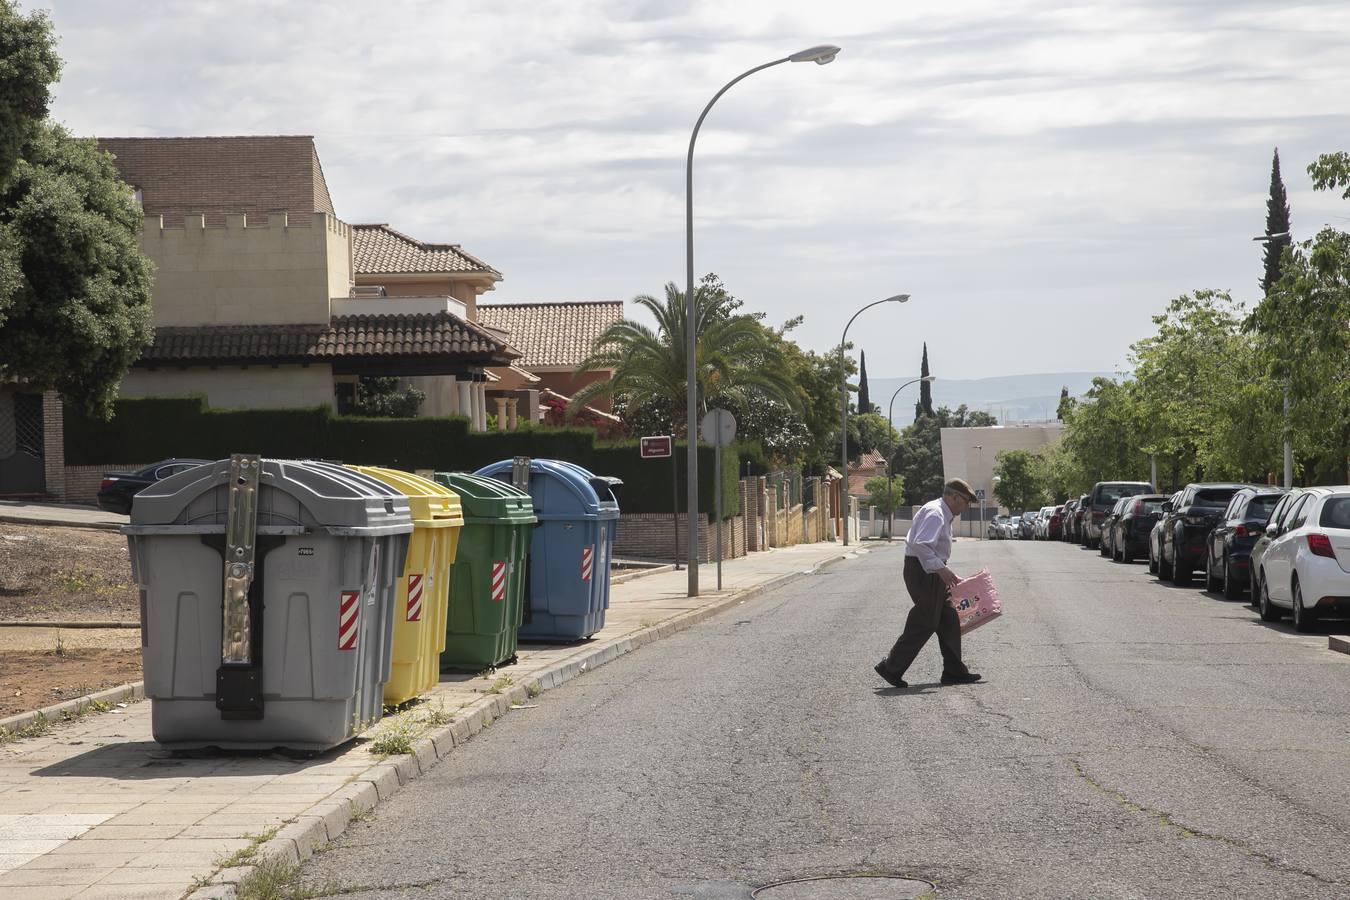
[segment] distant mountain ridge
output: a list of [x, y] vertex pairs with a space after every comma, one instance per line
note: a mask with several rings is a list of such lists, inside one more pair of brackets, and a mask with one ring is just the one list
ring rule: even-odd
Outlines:
[[[1079, 397], [1089, 389], [1095, 377], [1118, 378], [1117, 372], [1066, 372], [1000, 376], [977, 379], [943, 379], [940, 375], [932, 385], [932, 400], [934, 407], [946, 406], [954, 409], [963, 403], [970, 409], [988, 412], [996, 417], [1000, 424], [1023, 421], [1054, 420], [1062, 388], [1067, 387], [1071, 396]], [[872, 402], [885, 415], [895, 389], [910, 379], [869, 377], [869, 386]], [[918, 384], [905, 389], [895, 400], [894, 424], [899, 428], [913, 421], [914, 407], [918, 400]]]

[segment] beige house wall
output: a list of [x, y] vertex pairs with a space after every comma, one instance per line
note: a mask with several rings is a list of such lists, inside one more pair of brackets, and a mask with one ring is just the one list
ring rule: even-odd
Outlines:
[[130, 369], [122, 383], [120, 396], [134, 398], [204, 396], [212, 409], [272, 409], [323, 406], [335, 408], [332, 368], [324, 363], [307, 366], [265, 366], [170, 369]]
[[1059, 441], [1064, 427], [1059, 422], [1033, 425], [994, 426], [967, 428], [942, 428], [940, 434], [944, 481], [958, 477], [965, 479], [974, 489], [984, 489], [988, 508], [996, 507], [992, 478], [996, 456], [999, 452], [1016, 449], [1035, 451]]
[[152, 298], [155, 326], [329, 323], [331, 298], [348, 296], [352, 279], [350, 226], [326, 213], [316, 212], [307, 226], [288, 224], [286, 214], [276, 213], [262, 220], [227, 214], [225, 227], [205, 227], [202, 215], [188, 216], [182, 224], [148, 216], [141, 237], [141, 248], [157, 266]]
[[478, 320], [476, 301], [481, 291], [470, 282], [445, 276], [405, 276], [370, 274], [356, 275], [356, 283], [364, 285], [382, 285], [389, 297], [430, 296], [450, 296], [465, 304], [467, 321], [474, 322]]

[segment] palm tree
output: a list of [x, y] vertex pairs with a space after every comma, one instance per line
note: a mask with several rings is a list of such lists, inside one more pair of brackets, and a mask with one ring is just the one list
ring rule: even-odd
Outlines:
[[[624, 395], [633, 407], [650, 404], [670, 412], [674, 432], [682, 435], [686, 400], [686, 316], [684, 294], [673, 282], [666, 285], [664, 303], [649, 295], [638, 295], [633, 301], [654, 315], [656, 328], [625, 318], [606, 329], [594, 342], [590, 355], [578, 366], [577, 373], [607, 368], [615, 372], [611, 379], [587, 384], [572, 398], [569, 413], [600, 396]], [[776, 400], [795, 410], [800, 407], [800, 396], [775, 339], [752, 315], [734, 314], [737, 301], [705, 280], [695, 293], [697, 379], [700, 413], [720, 397], [746, 404], [758, 397]]]

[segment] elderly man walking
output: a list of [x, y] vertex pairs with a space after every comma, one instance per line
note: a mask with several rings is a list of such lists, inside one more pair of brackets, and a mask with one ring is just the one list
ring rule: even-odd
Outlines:
[[975, 492], [965, 480], [957, 478], [946, 482], [942, 496], [924, 505], [914, 518], [907, 536], [903, 578], [913, 604], [902, 633], [886, 657], [873, 668], [890, 685], [899, 688], [909, 687], [903, 676], [929, 638], [936, 632], [944, 664], [940, 682], [944, 685], [973, 683], [981, 680], [981, 675], [969, 671], [961, 659], [961, 633], [956, 611], [947, 600], [950, 587], [961, 580], [947, 565], [952, 545], [952, 522], [976, 500]]

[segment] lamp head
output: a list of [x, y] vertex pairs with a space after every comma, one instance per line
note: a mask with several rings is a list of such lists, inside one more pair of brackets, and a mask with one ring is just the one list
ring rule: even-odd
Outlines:
[[891, 302], [904, 303], [910, 299], [910, 294], [899, 294], [886, 298], [886, 302]]
[[842, 48], [829, 44], [814, 46], [791, 55], [787, 58], [793, 62], [814, 62], [819, 65], [824, 65], [833, 61]]

